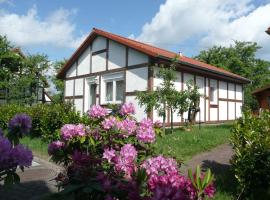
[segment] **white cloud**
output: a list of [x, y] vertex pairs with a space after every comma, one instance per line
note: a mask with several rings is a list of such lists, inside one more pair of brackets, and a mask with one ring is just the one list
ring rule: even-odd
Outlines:
[[160, 46], [165, 47], [174, 44], [180, 44], [192, 38], [198, 38], [198, 45], [202, 48], [207, 48], [213, 45], [228, 45], [234, 42], [232, 40], [249, 41], [253, 41], [264, 47], [260, 54], [268, 54], [270, 58], [270, 38], [265, 32], [266, 28], [270, 26], [270, 19], [269, 15], [270, 11], [270, 3], [259, 7], [255, 7], [251, 0], [226, 0], [222, 1], [218, 0], [168, 0], [161, 6], [157, 14], [152, 18], [151, 22], [146, 23], [143, 27], [141, 35], [139, 35], [138, 39]]
[[8, 39], [17, 45], [25, 47], [35, 45], [48, 45], [56, 47], [63, 47], [74, 48], [78, 47], [81, 42], [87, 35], [75, 36], [75, 32], [77, 32], [75, 24], [71, 23], [70, 17], [76, 13], [76, 10], [71, 10], [59, 9], [51, 13], [50, 15], [43, 19], [41, 19], [38, 15], [36, 7], [32, 7], [25, 15], [20, 15], [3, 11], [0, 12], [0, 35], [7, 35]]

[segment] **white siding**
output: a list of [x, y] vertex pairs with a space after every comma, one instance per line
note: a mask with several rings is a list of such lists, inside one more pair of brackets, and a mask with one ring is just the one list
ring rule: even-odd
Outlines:
[[122, 45], [112, 41], [109, 41], [109, 52], [108, 69], [115, 69], [123, 67], [125, 67], [126, 57], [126, 50], [125, 46]]
[[83, 99], [82, 98], [80, 99], [74, 99], [74, 105], [76, 109], [76, 111], [79, 111], [82, 115], [83, 111], [82, 113], [83, 109]]
[[[181, 80], [181, 72], [176, 72], [176, 80], [174, 81], [174, 85], [176, 90], [181, 91], [181, 83], [182, 85]], [[173, 122], [181, 122], [181, 118], [176, 111], [175, 113], [174, 111], [173, 116]]]
[[134, 116], [137, 120], [140, 120], [144, 118], [147, 118], [147, 114], [144, 111], [145, 107], [143, 106], [139, 106], [138, 101], [136, 98], [135, 100], [136, 96], [127, 96], [126, 98], [126, 102], [132, 102], [134, 105], [136, 112]]
[[106, 49], [106, 38], [98, 36], [93, 42], [92, 45], [92, 52], [98, 51], [101, 50]]
[[235, 99], [235, 85], [233, 83], [229, 83], [228, 86], [228, 98], [231, 99]]
[[78, 60], [78, 65], [77, 69], [78, 71], [78, 75], [89, 74], [90, 72], [90, 45], [81, 55]]
[[76, 61], [70, 68], [67, 72], [66, 75], [67, 79], [68, 77], [72, 77], [76, 76]]
[[144, 68], [140, 68], [129, 70], [126, 71], [126, 91], [128, 92], [132, 92], [137, 90], [139, 91], [143, 91], [147, 90], [148, 78], [148, 67], [142, 67]]
[[107, 70], [106, 69], [106, 52], [98, 54], [92, 56], [92, 71], [93, 73], [103, 71]]
[[206, 121], [209, 121], [209, 101], [210, 100], [206, 99]]
[[65, 96], [73, 96], [74, 95], [73, 91], [74, 93], [74, 80], [66, 80], [65, 83]]
[[219, 120], [227, 120], [227, 101], [219, 101]]
[[229, 120], [234, 120], [235, 118], [235, 102], [231, 102], [227, 103], [230, 105], [228, 107], [229, 111]]
[[242, 110], [241, 112], [242, 107], [242, 103], [238, 102], [236, 104], [236, 118], [238, 118], [242, 116]]
[[242, 86], [237, 84], [236, 87], [236, 99], [238, 100], [242, 100]]
[[128, 64], [129, 66], [134, 65], [145, 63], [148, 63], [148, 56], [133, 49], [129, 48], [128, 53]]
[[204, 77], [196, 76], [196, 85], [198, 86], [199, 92], [202, 96], [200, 98], [200, 103], [199, 108], [200, 106], [200, 111], [198, 112], [196, 117], [196, 121], [205, 121], [204, 116], [205, 118], [205, 101], [204, 94], [205, 96], [204, 91], [205, 93], [204, 89], [204, 85], [205, 85], [204, 81]]
[[217, 117], [218, 111], [218, 109], [216, 108], [210, 108], [210, 121], [217, 121], [218, 119], [218, 115]]
[[83, 95], [83, 79], [82, 78], [80, 79], [75, 79], [75, 95]]
[[219, 81], [219, 98], [227, 98], [227, 82], [221, 81]]

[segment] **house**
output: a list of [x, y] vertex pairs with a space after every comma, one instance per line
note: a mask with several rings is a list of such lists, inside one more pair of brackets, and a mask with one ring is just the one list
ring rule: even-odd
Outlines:
[[262, 88], [257, 89], [251, 93], [256, 97], [256, 98], [259, 104], [259, 108], [262, 109], [270, 109], [270, 84]]
[[[65, 92], [64, 96], [65, 100], [74, 102], [76, 109], [82, 112], [86, 112], [93, 104], [105, 105], [109, 103], [115, 103], [130, 102], [134, 103], [137, 113], [135, 116], [139, 119], [148, 116], [154, 120], [161, 119], [156, 112], [145, 114], [144, 107], [140, 107], [136, 98], [136, 91], [154, 90], [162, 81], [157, 77], [158, 67], [153, 65], [161, 63], [169, 64], [176, 55], [175, 53], [111, 33], [98, 29], [94, 28], [90, 34], [75, 52], [60, 71], [57, 76], [65, 81]], [[179, 90], [186, 89], [186, 81], [193, 80], [199, 88], [200, 93], [203, 95], [200, 100], [200, 110], [196, 120], [202, 122], [218, 122], [230, 120], [234, 120], [241, 116], [241, 109], [243, 102], [243, 84], [249, 83], [249, 80], [236, 74], [227, 71], [190, 58], [185, 56], [180, 56], [178, 60], [177, 71], [177, 79], [174, 86]], [[187, 118], [187, 112], [182, 120], [175, 112], [174, 121], [175, 124], [179, 124]]]

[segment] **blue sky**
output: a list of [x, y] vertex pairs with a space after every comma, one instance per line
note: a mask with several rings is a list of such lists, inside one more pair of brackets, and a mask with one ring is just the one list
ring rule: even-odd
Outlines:
[[106, 0], [95, 1], [56, 0], [52, 1], [40, 0], [0, 0], [0, 35], [6, 35], [12, 43], [22, 48], [25, 52], [32, 53], [44, 53], [48, 55], [51, 60], [60, 60], [64, 58], [68, 58], [93, 27], [95, 27], [136, 39], [177, 52], [181, 51], [184, 55], [191, 56], [197, 55], [200, 50], [206, 49], [214, 45], [221, 45], [228, 46], [235, 40], [258, 42], [263, 48], [257, 55], [263, 58], [270, 60], [270, 36], [266, 35], [264, 31], [270, 26], [270, 0], [264, 0], [253, 1], [249, 0], [226, 0], [222, 1], [218, 0], [119, 0], [110, 1]]

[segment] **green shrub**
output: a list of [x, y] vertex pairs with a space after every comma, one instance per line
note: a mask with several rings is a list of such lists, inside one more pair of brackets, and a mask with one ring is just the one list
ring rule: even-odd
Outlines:
[[267, 189], [269, 193], [270, 185], [270, 119], [270, 111], [265, 111], [259, 116], [255, 116], [248, 112], [244, 113], [243, 117], [238, 120], [234, 127], [232, 131], [231, 143], [233, 144], [234, 152], [235, 153], [231, 161], [234, 172], [237, 179], [240, 185], [241, 189], [241, 193], [244, 197], [248, 196], [257, 199], [259, 194], [267, 195]]
[[11, 104], [3, 105], [0, 106], [0, 127], [3, 127], [3, 130], [7, 128], [8, 121], [17, 113], [26, 113], [31, 116], [32, 120], [33, 127], [32, 129], [31, 136], [38, 137], [42, 137], [46, 141], [51, 141], [57, 139], [59, 136], [59, 129], [65, 124], [70, 124], [68, 123], [74, 124], [78, 123], [83, 122], [85, 117], [81, 117], [79, 113], [75, 111], [73, 105], [66, 103], [62, 104], [39, 104], [32, 106], [23, 106]]

